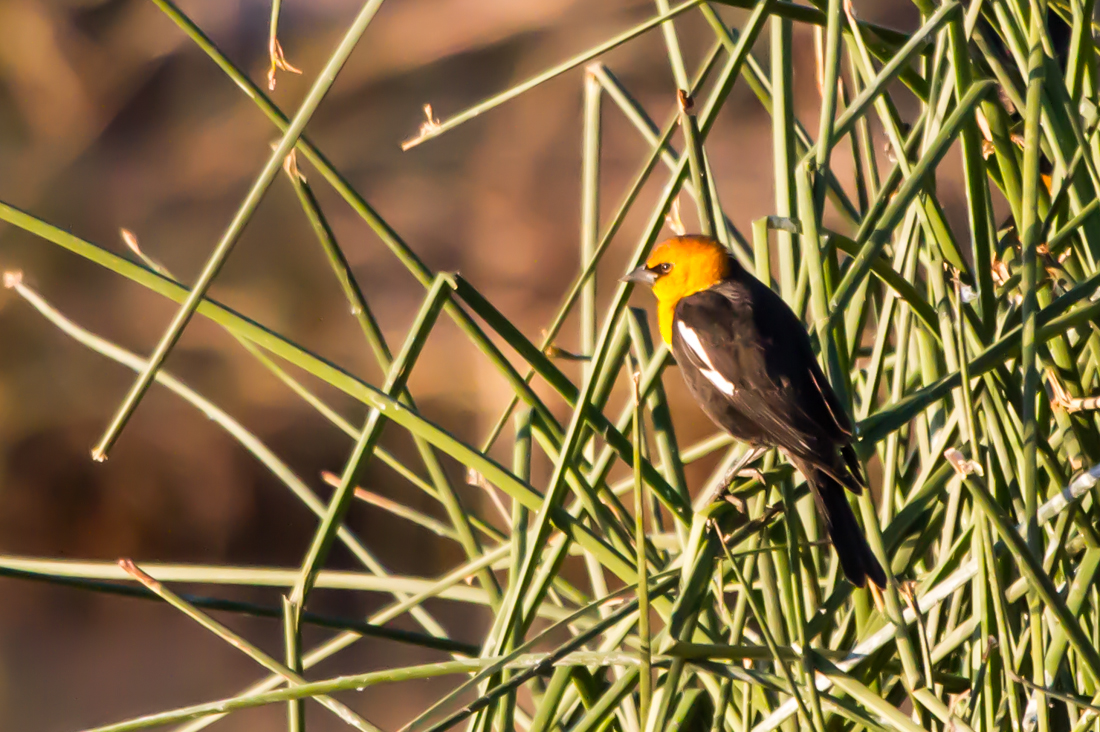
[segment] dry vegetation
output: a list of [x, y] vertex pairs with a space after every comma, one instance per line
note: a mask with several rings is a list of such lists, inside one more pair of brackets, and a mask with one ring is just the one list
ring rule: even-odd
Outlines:
[[[285, 724], [290, 729], [573, 730], [1093, 729], [1100, 709], [1100, 534], [1097, 529], [1100, 369], [1098, 84], [1092, 1], [919, 3], [889, 29], [842, 0], [800, 5], [775, 0], [667, 3], [536, 33], [559, 9], [549, 2], [502, 10], [477, 31], [459, 1], [432, 7], [370, 0], [317, 50], [295, 53], [293, 5], [245, 12], [248, 43], [269, 51], [263, 63], [242, 62], [216, 10], [152, 3], [97, 6], [73, 30], [148, 63], [124, 62], [86, 43], [26, 54], [9, 82], [12, 181], [4, 183], [7, 391], [69, 418], [36, 433], [30, 406], [6, 429], [9, 536], [0, 563], [11, 596], [91, 602], [113, 619], [170, 613], [134, 682], [119, 687], [127, 662], [107, 653], [94, 692], [64, 719], [87, 725], [153, 711], [95, 730]], [[773, 453], [736, 478], [729, 501], [701, 502], [746, 448], [706, 431], [685, 397], [669, 353], [618, 277], [682, 222], [713, 233], [806, 318], [832, 384], [850, 409], [876, 490], [853, 500], [892, 582], [880, 597], [851, 587], [840, 575], [800, 476]], [[63, 219], [82, 192], [59, 183], [125, 141], [154, 167], [96, 177], [84, 205], [111, 204], [81, 231]], [[226, 661], [268, 677], [238, 689], [216, 668], [202, 684], [173, 682], [175, 670], [197, 667], [193, 644], [217, 644]], [[67, 662], [65, 617], [48, 613], [27, 648]], [[51, 11], [12, 3], [0, 9], [31, 37]], [[100, 480], [135, 508], [106, 510], [79, 492]], [[149, 101], [168, 72], [194, 77], [170, 103]], [[149, 137], [127, 107], [169, 109]], [[22, 518], [70, 512], [45, 538]], [[181, 68], [148, 64], [184, 45], [196, 55]], [[67, 101], [65, 116], [25, 91], [30, 83]], [[63, 676], [38, 679], [41, 704], [64, 689]], [[375, 158], [362, 154], [362, 129], [389, 147]], [[94, 81], [115, 92], [113, 108], [93, 103]], [[445, 57], [454, 76], [411, 72]], [[234, 544], [244, 516], [253, 516], [253, 542]], [[354, 106], [349, 89], [370, 91], [373, 104]]]

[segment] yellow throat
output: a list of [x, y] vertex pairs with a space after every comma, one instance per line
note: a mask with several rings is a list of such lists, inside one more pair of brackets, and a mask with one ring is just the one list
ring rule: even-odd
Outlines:
[[656, 274], [652, 289], [658, 303], [658, 323], [661, 336], [665, 343], [671, 345], [673, 318], [676, 305], [681, 299], [714, 286], [730, 275], [730, 259], [728, 250], [719, 242], [711, 238], [699, 236], [684, 236], [667, 240], [657, 245], [646, 262], [646, 269]]

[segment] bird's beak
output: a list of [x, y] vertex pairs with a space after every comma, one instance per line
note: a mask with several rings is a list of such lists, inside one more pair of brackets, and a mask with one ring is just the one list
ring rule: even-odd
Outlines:
[[657, 278], [657, 274], [651, 270], [647, 269], [645, 265], [643, 265], [623, 276], [619, 281], [628, 282], [650, 286], [654, 284]]

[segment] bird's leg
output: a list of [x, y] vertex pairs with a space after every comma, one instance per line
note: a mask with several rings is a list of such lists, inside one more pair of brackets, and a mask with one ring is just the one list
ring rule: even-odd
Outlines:
[[745, 467], [753, 462], [766, 452], [769, 448], [761, 446], [751, 448], [735, 462], [733, 466], [727, 471], [722, 480], [715, 484], [695, 501], [694, 509], [697, 513], [723, 494], [728, 491], [733, 481], [742, 471]]
[[[720, 484], [724, 492], [732, 486], [732, 484], [735, 478], [745, 471], [746, 467], [761, 457], [770, 448], [763, 446], [756, 446], [751, 449], [727, 471]], [[754, 471], [761, 479], [763, 483], [762, 476], [758, 471]]]

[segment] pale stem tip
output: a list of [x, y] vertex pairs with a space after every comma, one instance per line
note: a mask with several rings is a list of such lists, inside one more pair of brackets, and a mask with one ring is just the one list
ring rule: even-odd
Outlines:
[[132, 559], [128, 558], [120, 558], [117, 563], [125, 572], [150, 589], [158, 592], [161, 587], [161, 583], [138, 567]]
[[297, 160], [297, 149], [292, 149], [287, 155], [283, 163], [283, 170], [294, 180], [305, 182], [305, 177], [299, 171]]
[[440, 121], [434, 116], [431, 104], [424, 104], [423, 109], [426, 119], [421, 125], [417, 136], [406, 141], [401, 146], [402, 150], [406, 151], [418, 145], [425, 140], [438, 134], [442, 128]]
[[131, 230], [124, 228], [120, 228], [120, 236], [128, 248], [140, 257], [142, 255], [136, 235]]
[[678, 236], [682, 236], [686, 235], [686, 227], [682, 221], [680, 213], [680, 202], [678, 197], [672, 201], [668, 214], [665, 219], [666, 226]]
[[677, 91], [677, 100], [679, 108], [682, 112], [692, 113], [694, 106], [694, 100], [687, 90], [679, 89]]

